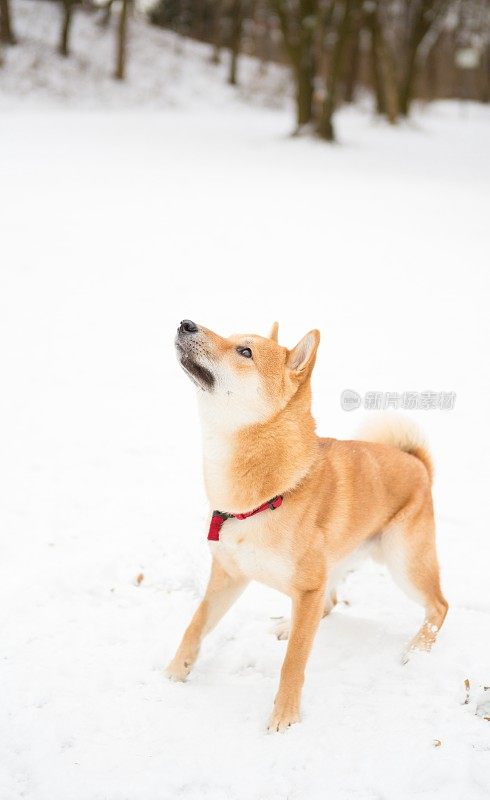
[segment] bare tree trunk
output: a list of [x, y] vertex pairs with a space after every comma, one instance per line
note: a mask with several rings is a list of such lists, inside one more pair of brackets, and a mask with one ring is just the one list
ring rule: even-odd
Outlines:
[[296, 77], [296, 114], [297, 130], [310, 122], [312, 118], [312, 110], [314, 90], [314, 76], [313, 65], [310, 57], [306, 53], [303, 58], [295, 66], [294, 70]]
[[230, 50], [231, 55], [229, 76], [228, 81], [230, 85], [237, 85], [237, 74], [238, 58], [240, 50], [241, 42], [243, 18], [243, 0], [233, 0], [231, 11], [231, 27]]
[[64, 57], [68, 57], [70, 52], [70, 48], [69, 46], [74, 4], [73, 0], [62, 0], [63, 12], [63, 19], [58, 50], [59, 54]]
[[[437, 25], [448, 7], [449, 0], [421, 0], [413, 11], [414, 16], [410, 27], [407, 44], [404, 71], [399, 88], [398, 103], [400, 114], [408, 117], [413, 97], [418, 69], [418, 58], [420, 46], [429, 31]], [[408, 14], [410, 13], [412, 0], [406, 0], [406, 6]]]
[[320, 137], [333, 143], [336, 139], [333, 123], [333, 115], [336, 108], [339, 89], [339, 85], [343, 67], [346, 48], [349, 36], [350, 22], [350, 16], [355, 4], [355, 0], [344, 0], [344, 5], [341, 18], [337, 32], [337, 37], [332, 56], [332, 61], [327, 79], [326, 95], [323, 105], [322, 112], [317, 127], [317, 132]]
[[379, 48], [379, 57], [381, 62], [387, 118], [391, 124], [395, 124], [398, 120], [399, 112], [396, 65], [393, 51], [385, 33], [384, 27], [378, 18], [379, 32], [378, 40]]
[[347, 63], [344, 99], [346, 103], [353, 103], [358, 78], [360, 59], [360, 31], [362, 19], [360, 14], [357, 12], [353, 21], [348, 50], [346, 57], [346, 63]]
[[108, 28], [111, 18], [112, 12], [113, 0], [108, 0], [105, 4], [102, 9], [102, 13], [100, 17], [99, 22], [100, 27], [104, 28]]
[[437, 68], [436, 57], [434, 48], [431, 48], [427, 57], [424, 73], [424, 85], [425, 99], [432, 102], [437, 96]]
[[406, 60], [404, 73], [400, 84], [399, 95], [399, 107], [401, 115], [405, 117], [409, 115], [411, 104], [413, 97], [414, 84], [416, 75], [416, 66], [417, 46], [413, 40], [409, 45], [408, 55]]
[[116, 80], [124, 80], [126, 71], [127, 39], [127, 35], [128, 19], [131, 0], [121, 0], [121, 6], [118, 30], [117, 33], [117, 44], [116, 67], [114, 75]]
[[482, 81], [481, 102], [488, 104], [490, 101], [490, 44], [487, 44], [482, 55]]
[[192, 23], [191, 36], [201, 41], [205, 40], [205, 0], [194, 0], [193, 7], [194, 5], [194, 11], [192, 19]]
[[216, 65], [220, 63], [220, 54], [222, 39], [222, 4], [221, 0], [214, 0], [213, 7], [214, 12], [213, 17], [212, 48], [211, 63]]
[[16, 41], [13, 30], [12, 19], [10, 9], [10, 4], [9, 0], [0, 0], [0, 44], [13, 45], [17, 42]]
[[297, 123], [299, 128], [311, 121], [313, 114], [314, 83], [316, 74], [314, 40], [317, 6], [316, 0], [300, 0], [300, 19], [299, 46], [297, 64], [298, 83], [297, 88]]
[[317, 0], [299, 0], [296, 23], [296, 32], [292, 33], [290, 29], [290, 20], [283, 0], [271, 0], [273, 8], [278, 17], [280, 24], [286, 51], [291, 63], [296, 85], [296, 113], [297, 131], [310, 122], [313, 114], [314, 81], [316, 72], [314, 42], [316, 24]]
[[391, 124], [395, 124], [398, 117], [398, 95], [394, 60], [390, 48], [386, 39], [377, 4], [368, 13], [367, 17], [371, 35], [371, 50], [373, 81], [376, 100], [376, 109], [378, 114], [385, 114]]
[[383, 115], [386, 109], [384, 88], [383, 85], [380, 61], [379, 34], [379, 28], [376, 18], [376, 10], [374, 8], [367, 13], [367, 20], [370, 32], [371, 39], [370, 44], [370, 58], [373, 88], [375, 97], [376, 109], [377, 114]]
[[259, 75], [265, 75], [267, 71], [268, 65], [272, 59], [273, 46], [271, 39], [271, 16], [265, 11], [263, 3], [258, 2], [254, 4], [254, 18], [259, 24], [260, 32], [257, 49], [259, 54], [260, 62]]

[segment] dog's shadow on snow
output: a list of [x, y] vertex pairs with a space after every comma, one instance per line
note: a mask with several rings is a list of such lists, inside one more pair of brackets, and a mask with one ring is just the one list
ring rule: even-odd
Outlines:
[[350, 610], [335, 609], [330, 615], [321, 621], [316, 637], [312, 657], [316, 663], [320, 663], [327, 667], [341, 662], [343, 667], [359, 665], [376, 664], [382, 661], [388, 662], [399, 661], [406, 642], [415, 631], [404, 630], [403, 623], [400, 623], [400, 629], [396, 631], [383, 619], [375, 620], [356, 615]]
[[[401, 665], [401, 656], [408, 640], [415, 631], [406, 627], [406, 621], [394, 621], [380, 615], [379, 620], [356, 615], [352, 608], [339, 607], [321, 621], [315, 638], [313, 650], [308, 665], [308, 671], [344, 675], [349, 671], [354, 675], [364, 672], [371, 674], [385, 671]], [[192, 680], [208, 682], [216, 680], [234, 683], [237, 678], [260, 676], [268, 680], [276, 678], [284, 658], [288, 641], [277, 640], [271, 629], [271, 619], [265, 618], [261, 634], [257, 629], [257, 619], [252, 620], [239, 631], [230, 628], [225, 635], [216, 636], [202, 654]]]

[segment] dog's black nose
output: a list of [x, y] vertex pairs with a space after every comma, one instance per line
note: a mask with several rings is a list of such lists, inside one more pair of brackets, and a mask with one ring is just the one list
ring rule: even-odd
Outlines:
[[183, 320], [180, 324], [179, 329], [179, 333], [188, 334], [197, 333], [198, 329], [197, 325], [191, 320]]

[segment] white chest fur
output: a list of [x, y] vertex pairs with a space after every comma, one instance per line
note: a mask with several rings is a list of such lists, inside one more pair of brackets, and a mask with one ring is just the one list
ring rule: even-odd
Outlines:
[[232, 574], [241, 574], [252, 580], [256, 580], [284, 592], [288, 592], [293, 574], [293, 562], [286, 549], [278, 546], [272, 525], [277, 526], [278, 519], [272, 520], [271, 516], [277, 512], [266, 511], [253, 517], [244, 520], [230, 519], [226, 520], [221, 529], [219, 542], [211, 542], [212, 552], [225, 569]]

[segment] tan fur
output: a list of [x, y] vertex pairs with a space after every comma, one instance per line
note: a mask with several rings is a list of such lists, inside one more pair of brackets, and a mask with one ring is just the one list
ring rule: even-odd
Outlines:
[[269, 337], [272, 341], [278, 342], [278, 332], [279, 326], [278, 321], [274, 322], [270, 332]]
[[[197, 656], [203, 636], [216, 624], [250, 580], [258, 580], [289, 595], [293, 601], [291, 634], [268, 730], [283, 730], [298, 719], [304, 672], [319, 620], [335, 606], [335, 588], [349, 566], [370, 554], [386, 563], [400, 587], [425, 607], [426, 620], [406, 651], [430, 649], [444, 620], [448, 606], [440, 588], [431, 493], [432, 465], [428, 450], [413, 426], [389, 422], [363, 435], [372, 441], [342, 441], [317, 437], [311, 411], [310, 379], [319, 342], [319, 331], [310, 331], [291, 352], [273, 340], [255, 336], [235, 336], [225, 340], [201, 326], [191, 345], [203, 364], [217, 377], [214, 389], [199, 393], [204, 430], [204, 458], [205, 480], [211, 507], [234, 514], [252, 510], [279, 493], [285, 496], [281, 507], [243, 520], [228, 519], [221, 529], [219, 542], [210, 542], [213, 562], [208, 589], [166, 674], [173, 679], [184, 680]], [[237, 347], [251, 347], [254, 359], [243, 358], [237, 351]], [[287, 626], [281, 624], [281, 638], [287, 637]]]
[[427, 444], [419, 429], [411, 419], [393, 414], [385, 414], [374, 418], [365, 423], [358, 434], [358, 439], [366, 441], [382, 443], [395, 447], [420, 459], [424, 464], [429, 474], [431, 485], [433, 480], [433, 465]]

